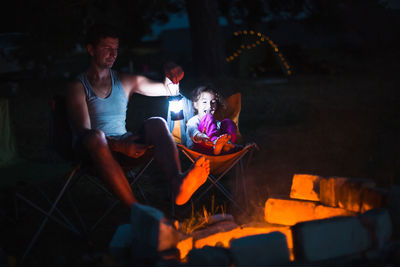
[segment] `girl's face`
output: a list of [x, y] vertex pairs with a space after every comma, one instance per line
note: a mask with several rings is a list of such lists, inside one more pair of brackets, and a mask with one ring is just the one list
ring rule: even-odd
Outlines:
[[194, 103], [194, 107], [198, 112], [200, 119], [205, 115], [208, 114], [214, 114], [217, 108], [217, 101], [215, 95], [212, 93], [206, 92], [202, 92], [200, 95], [199, 99], [195, 102]]

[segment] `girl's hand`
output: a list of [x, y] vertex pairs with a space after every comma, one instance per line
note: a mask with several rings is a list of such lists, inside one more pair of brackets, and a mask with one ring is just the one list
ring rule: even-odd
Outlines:
[[212, 143], [211, 141], [207, 135], [203, 133], [199, 133], [195, 135], [194, 138], [193, 138], [196, 143], [204, 143], [206, 144], [210, 143], [212, 147]]

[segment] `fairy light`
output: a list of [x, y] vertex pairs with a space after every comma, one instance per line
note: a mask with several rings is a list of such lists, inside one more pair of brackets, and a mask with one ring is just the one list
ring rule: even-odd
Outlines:
[[[289, 65], [285, 59], [283, 55], [279, 50], [278, 46], [267, 36], [263, 35], [261, 32], [257, 32], [257, 33], [253, 30], [246, 30], [240, 31], [234, 31], [233, 35], [237, 37], [243, 35], [241, 38], [245, 40], [248, 38], [244, 36], [251, 35], [255, 35], [258, 39], [250, 44], [244, 45], [246, 44], [241, 44], [239, 49], [238, 49], [231, 55], [226, 58], [226, 62], [231, 62], [235, 60], [243, 51], [241, 50], [250, 50], [253, 48], [255, 48], [263, 43], [265, 44], [265, 41], [267, 41], [269, 45], [273, 48], [273, 52], [274, 52], [281, 62], [281, 63], [286, 71], [287, 75], [291, 75], [293, 73], [292, 72]], [[266, 70], [262, 68], [262, 73]]]

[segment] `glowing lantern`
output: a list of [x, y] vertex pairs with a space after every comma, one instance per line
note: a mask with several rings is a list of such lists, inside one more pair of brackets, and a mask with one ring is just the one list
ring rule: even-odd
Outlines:
[[168, 97], [169, 103], [169, 109], [171, 113], [171, 120], [177, 121], [175, 120], [181, 120], [184, 118], [183, 111], [183, 106], [184, 106], [182, 94], [181, 96], [180, 94], [175, 96], [170, 96]]

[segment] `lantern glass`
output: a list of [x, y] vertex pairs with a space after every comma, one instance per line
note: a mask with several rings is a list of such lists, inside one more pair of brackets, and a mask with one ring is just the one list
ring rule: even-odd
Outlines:
[[184, 104], [183, 97], [180, 95], [176, 95], [178, 96], [173, 96], [169, 97], [169, 109], [171, 113], [171, 120], [181, 120], [184, 118], [183, 111]]

